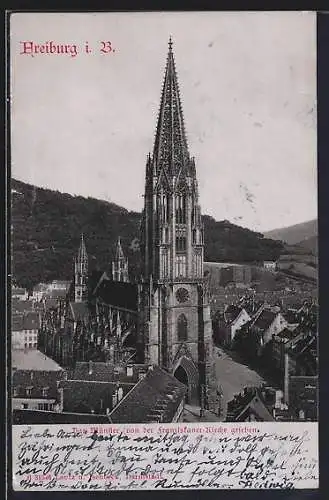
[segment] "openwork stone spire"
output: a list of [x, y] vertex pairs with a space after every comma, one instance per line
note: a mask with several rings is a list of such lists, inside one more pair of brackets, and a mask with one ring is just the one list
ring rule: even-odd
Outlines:
[[84, 236], [82, 232], [81, 237], [80, 245], [78, 253], [78, 259], [77, 257], [78, 262], [88, 261], [88, 257], [84, 240]]
[[77, 259], [76, 257], [74, 265], [75, 274], [74, 287], [75, 302], [79, 302], [83, 301], [87, 299], [88, 292], [88, 288], [87, 284], [88, 280], [88, 257], [84, 240], [84, 237], [82, 233]]
[[121, 238], [119, 237], [117, 241], [115, 256], [115, 260], [112, 263], [112, 277], [113, 281], [129, 282], [128, 262], [128, 259], [125, 257], [121, 243]]
[[121, 260], [125, 260], [125, 258], [122, 247], [121, 243], [121, 239], [119, 235], [117, 242], [116, 249], [116, 253], [115, 257], [117, 261]]
[[190, 157], [184, 127], [184, 122], [172, 47], [172, 43], [170, 39], [158, 121], [157, 125], [153, 156], [148, 155], [146, 162], [146, 171], [144, 205], [142, 228], [141, 248], [143, 263], [143, 275], [146, 281], [152, 276], [155, 281], [165, 279], [203, 279], [203, 230], [198, 199], [196, 171], [194, 158]]
[[162, 91], [160, 107], [157, 126], [153, 154], [153, 164], [155, 167], [155, 174], [159, 175], [161, 170], [165, 170], [167, 177], [177, 176], [182, 166], [190, 164], [189, 157], [188, 148], [185, 131], [184, 122], [177, 77], [171, 38], [170, 39], [166, 67]]

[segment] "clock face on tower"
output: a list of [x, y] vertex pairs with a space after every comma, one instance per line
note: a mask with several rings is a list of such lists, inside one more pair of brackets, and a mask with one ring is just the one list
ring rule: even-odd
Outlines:
[[189, 298], [189, 294], [187, 289], [183, 288], [179, 288], [176, 293], [176, 298], [179, 303], [183, 303], [188, 301]]

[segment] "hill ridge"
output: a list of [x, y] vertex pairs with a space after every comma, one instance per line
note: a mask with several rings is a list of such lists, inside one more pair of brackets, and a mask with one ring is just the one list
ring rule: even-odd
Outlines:
[[299, 244], [307, 240], [317, 237], [318, 233], [318, 223], [317, 219], [311, 219], [311, 220], [292, 225], [285, 227], [271, 230], [264, 233], [265, 236], [276, 240], [281, 240], [290, 245]]
[[[20, 285], [29, 288], [39, 282], [55, 279], [71, 279], [73, 272], [73, 259], [77, 251], [82, 231], [85, 235], [91, 269], [100, 269], [110, 271], [113, 252], [118, 236], [121, 236], [124, 251], [128, 257], [132, 279], [138, 278], [140, 274], [139, 263], [140, 257], [138, 246], [141, 218], [141, 213], [132, 211], [108, 201], [63, 193], [42, 187], [38, 187], [12, 178], [10, 187], [17, 192], [12, 194], [12, 219], [13, 277]], [[205, 260], [219, 262], [246, 262], [253, 263], [265, 260], [277, 260], [284, 250], [284, 246], [281, 242], [266, 238], [263, 234], [235, 225], [228, 221], [217, 221], [209, 215], [203, 215], [205, 230]]]

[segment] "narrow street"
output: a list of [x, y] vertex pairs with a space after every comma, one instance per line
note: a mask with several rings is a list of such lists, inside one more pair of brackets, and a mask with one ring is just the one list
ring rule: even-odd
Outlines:
[[255, 371], [239, 360], [237, 353], [233, 352], [228, 352], [219, 347], [214, 347], [214, 356], [216, 368], [216, 375], [219, 386], [220, 385], [223, 394], [221, 402], [222, 412], [219, 417], [210, 411], [205, 411], [203, 417], [200, 418], [200, 408], [186, 404], [184, 412], [184, 422], [214, 422], [225, 421], [228, 402], [233, 399], [234, 395], [241, 392], [247, 386], [259, 386], [267, 382], [264, 378]]
[[235, 353], [231, 353], [225, 352], [221, 347], [215, 347], [215, 359], [217, 380], [223, 392], [222, 401], [222, 413], [220, 418], [222, 422], [226, 419], [227, 402], [233, 399], [234, 395], [242, 391], [247, 386], [259, 386], [266, 381], [256, 372], [239, 360]]

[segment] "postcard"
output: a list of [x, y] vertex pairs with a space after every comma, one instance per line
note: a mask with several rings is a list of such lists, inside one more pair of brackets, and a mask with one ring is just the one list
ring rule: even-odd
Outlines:
[[318, 487], [318, 303], [316, 89], [316, 13], [310, 12], [17, 12], [10, 14], [10, 83], [12, 270], [10, 350], [11, 390], [12, 478], [14, 491], [203, 489], [293, 489]]

